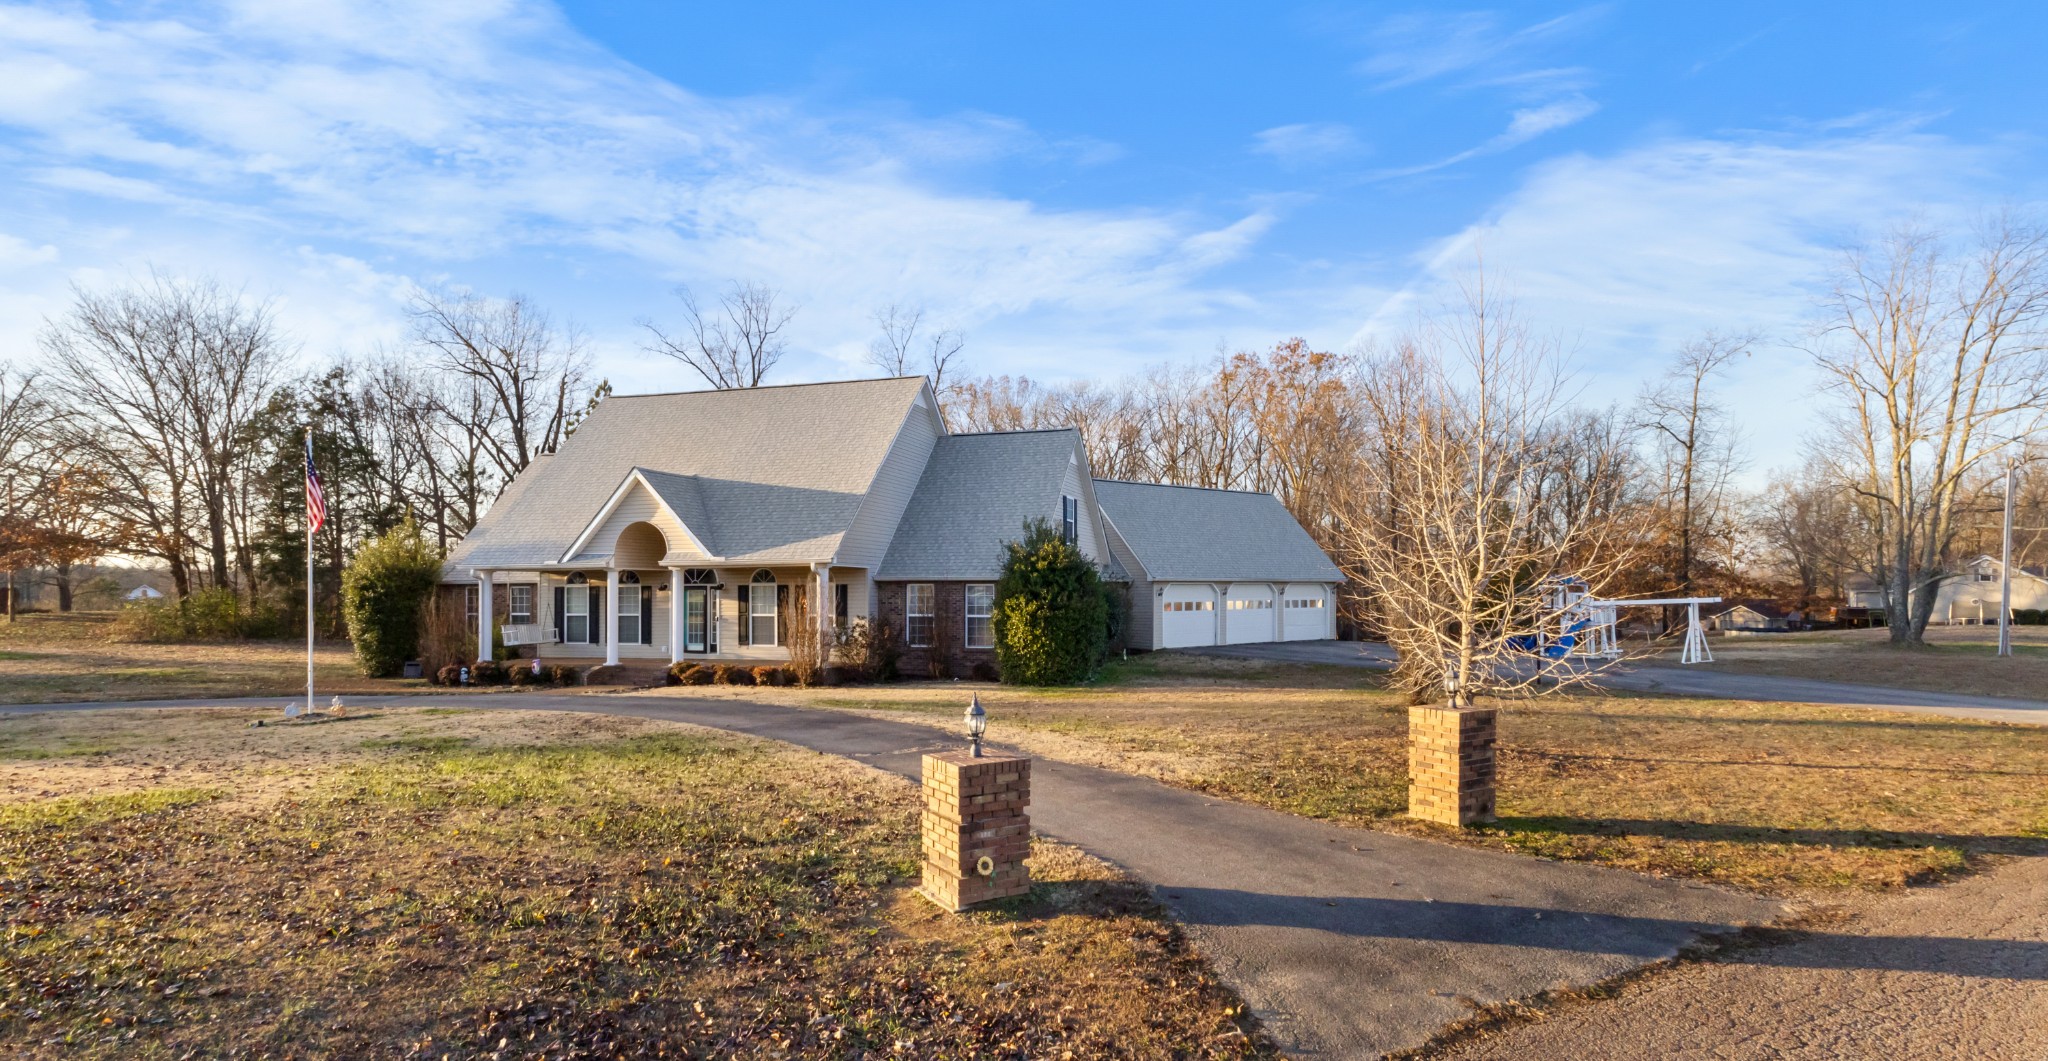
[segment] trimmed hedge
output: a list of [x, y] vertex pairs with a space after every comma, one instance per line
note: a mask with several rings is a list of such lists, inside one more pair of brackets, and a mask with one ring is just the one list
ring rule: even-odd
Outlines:
[[408, 518], [390, 531], [359, 549], [344, 570], [342, 581], [343, 614], [360, 670], [369, 677], [396, 676], [419, 647], [421, 606], [440, 579], [441, 559], [415, 522]]
[[996, 585], [993, 617], [996, 654], [1001, 680], [1014, 684], [1037, 685], [1073, 684], [1086, 680], [1104, 658], [1109, 640], [1111, 617], [1109, 590], [1094, 565], [1074, 544], [1066, 542], [1046, 519], [1039, 519], [1026, 524], [1024, 538], [1006, 544], [1003, 571]]

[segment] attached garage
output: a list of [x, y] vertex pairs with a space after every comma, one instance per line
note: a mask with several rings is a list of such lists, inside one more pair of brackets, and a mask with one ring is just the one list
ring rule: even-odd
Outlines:
[[1216, 644], [1216, 599], [1214, 591], [1210, 586], [1198, 584], [1167, 584], [1159, 595], [1161, 614], [1160, 629], [1162, 634], [1160, 648], [1202, 647]]
[[1327, 587], [1319, 584], [1291, 584], [1286, 587], [1282, 608], [1283, 639], [1288, 641], [1325, 639], [1333, 636], [1331, 593]]
[[1234, 584], [1227, 588], [1225, 610], [1226, 641], [1230, 644], [1270, 642], [1276, 639], [1274, 595], [1271, 587], [1263, 584]]
[[1333, 638], [1335, 589], [1344, 577], [1287, 509], [1272, 494], [1096, 480], [1094, 484], [1112, 560], [1129, 582], [1131, 609], [1126, 635], [1131, 648], [1163, 649]]

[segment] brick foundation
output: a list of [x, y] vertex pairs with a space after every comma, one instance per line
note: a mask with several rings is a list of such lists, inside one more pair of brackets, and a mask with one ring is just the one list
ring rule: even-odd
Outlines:
[[[954, 912], [979, 903], [1027, 893], [1030, 882], [1024, 862], [1030, 852], [1030, 825], [1028, 813], [1031, 759], [1022, 756], [988, 755], [978, 758], [964, 750], [923, 756], [922, 872], [920, 892], [937, 905]], [[979, 872], [982, 858], [989, 859], [990, 873]]]
[[1416, 706], [1409, 709], [1409, 816], [1452, 826], [1495, 820], [1497, 713], [1493, 708], [1452, 708], [1440, 706]]

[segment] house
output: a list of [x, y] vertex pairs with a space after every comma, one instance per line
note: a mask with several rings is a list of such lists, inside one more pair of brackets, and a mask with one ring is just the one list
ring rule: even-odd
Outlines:
[[164, 594], [152, 586], [145, 584], [137, 586], [126, 593], [124, 599], [131, 602], [149, 601], [162, 598]]
[[[1942, 577], [1929, 621], [1934, 625], [1996, 623], [2001, 599], [2001, 560], [1986, 554], [1969, 561], [1961, 570]], [[2048, 609], [2048, 568], [2038, 565], [2021, 565], [2014, 569], [2011, 584], [2011, 606], [2015, 611]], [[1885, 605], [1881, 586], [1867, 575], [1857, 574], [1847, 579], [1846, 594], [1849, 607], [1882, 610]]]
[[[2001, 599], [2001, 560], [1989, 555], [1981, 555], [1965, 565], [1961, 571], [1944, 577], [1939, 584], [1930, 622], [1934, 624], [1997, 624]], [[2038, 566], [2021, 565], [2013, 568], [2011, 582], [2011, 607], [2015, 610], [2032, 610], [2048, 608], [2048, 571]]]
[[905, 673], [958, 673], [993, 657], [993, 601], [1005, 545], [1033, 518], [1050, 521], [1112, 581], [1131, 587], [1131, 647], [1331, 637], [1336, 569], [1271, 495], [1095, 481], [1079, 433], [1071, 429], [949, 434], [923, 377], [607, 398], [552, 455], [539, 458], [508, 487], [443, 566], [448, 592], [461, 595], [472, 628], [500, 627], [503, 643], [547, 662], [662, 665], [682, 659], [780, 663], [799, 629], [836, 633], [862, 617], [886, 624], [904, 645]]
[[1800, 609], [1769, 600], [1753, 599], [1729, 603], [1702, 617], [1706, 629], [1715, 632], [1752, 632], [1787, 631], [1804, 628], [1806, 617]]

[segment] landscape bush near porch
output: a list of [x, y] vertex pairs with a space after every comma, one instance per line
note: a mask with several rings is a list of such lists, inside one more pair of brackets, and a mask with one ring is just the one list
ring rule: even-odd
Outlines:
[[995, 651], [1000, 677], [1005, 682], [1029, 685], [1071, 684], [1085, 680], [1101, 662], [1107, 649], [1111, 617], [1109, 592], [1092, 562], [1043, 519], [1026, 525], [1024, 539], [1007, 544], [1003, 571], [995, 587], [994, 617]]

